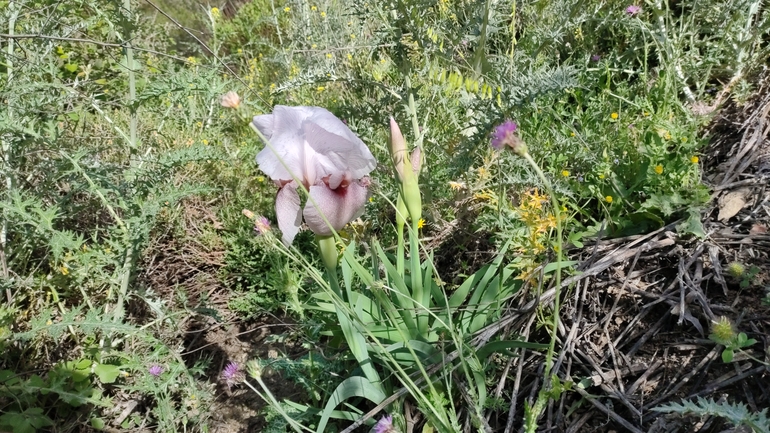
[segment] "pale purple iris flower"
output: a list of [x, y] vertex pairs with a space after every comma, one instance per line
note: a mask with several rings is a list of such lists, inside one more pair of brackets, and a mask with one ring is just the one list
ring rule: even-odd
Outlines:
[[641, 10], [641, 7], [636, 5], [629, 5], [625, 10], [626, 13], [630, 16], [634, 16], [638, 14]]
[[[290, 107], [277, 105], [271, 114], [253, 117], [253, 125], [271, 142], [256, 157], [260, 169], [270, 177], [280, 187], [276, 199], [276, 213], [278, 225], [282, 232], [284, 244], [290, 244], [298, 232], [303, 219], [311, 231], [320, 236], [332, 235], [332, 228], [337, 231], [361, 214], [367, 199], [369, 180], [368, 175], [376, 166], [376, 161], [367, 147], [344, 123], [324, 108], [305, 106]], [[309, 190], [309, 199], [302, 211], [297, 181]]]

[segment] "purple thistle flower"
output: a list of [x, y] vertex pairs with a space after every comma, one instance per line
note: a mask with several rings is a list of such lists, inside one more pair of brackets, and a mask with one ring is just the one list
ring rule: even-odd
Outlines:
[[510, 120], [506, 120], [505, 122], [499, 125], [494, 129], [493, 136], [491, 142], [492, 147], [498, 150], [502, 149], [506, 143], [509, 137], [514, 134], [517, 129], [517, 124]]
[[392, 416], [386, 415], [381, 418], [377, 423], [374, 428], [373, 433], [396, 433], [395, 429], [392, 422]]
[[641, 10], [641, 7], [636, 5], [629, 5], [625, 10], [626, 13], [630, 16], [634, 16], [638, 14]]
[[260, 216], [254, 219], [254, 229], [257, 235], [261, 235], [271, 231], [270, 222], [265, 216]]
[[593, 62], [597, 62], [601, 60], [601, 56], [597, 54], [595, 54], [591, 56], [590, 60]]
[[163, 371], [163, 367], [159, 365], [156, 364], [149, 367], [148, 372], [151, 375], [158, 378]]
[[506, 146], [510, 147], [514, 153], [521, 156], [527, 153], [527, 148], [523, 141], [518, 136], [516, 132], [518, 128], [516, 123], [510, 120], [507, 120], [495, 128], [492, 134], [491, 146], [496, 149], [499, 150]]
[[222, 379], [227, 385], [229, 387], [240, 382], [243, 375], [238, 364], [231, 361], [227, 365], [224, 369], [221, 374]]

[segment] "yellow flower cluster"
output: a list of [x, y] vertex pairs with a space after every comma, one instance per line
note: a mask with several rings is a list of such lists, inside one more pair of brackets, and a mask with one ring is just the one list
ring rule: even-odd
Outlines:
[[548, 209], [544, 209], [543, 204], [548, 202], [548, 196], [540, 194], [538, 189], [530, 192], [526, 192], [522, 197], [521, 202], [517, 210], [520, 218], [529, 229], [529, 235], [527, 239], [527, 248], [529, 252], [536, 254], [546, 251], [543, 243], [551, 229], [556, 228], [556, 221], [555, 217]]

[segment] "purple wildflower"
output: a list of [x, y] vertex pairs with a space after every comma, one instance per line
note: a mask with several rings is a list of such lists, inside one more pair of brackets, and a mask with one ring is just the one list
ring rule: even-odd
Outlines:
[[163, 368], [159, 365], [156, 364], [151, 366], [148, 370], [149, 374], [155, 377], [159, 377], [162, 372], [163, 372]]
[[499, 150], [506, 146], [510, 147], [513, 151], [515, 153], [519, 155], [523, 155], [527, 153], [527, 148], [523, 141], [518, 136], [516, 132], [518, 128], [516, 123], [510, 120], [506, 120], [505, 122], [497, 126], [493, 131], [491, 143], [492, 147]]
[[597, 54], [595, 54], [591, 56], [590, 60], [593, 62], [597, 62], [601, 60], [601, 56]]
[[392, 416], [386, 415], [381, 418], [377, 423], [374, 428], [373, 433], [396, 433], [395, 429], [392, 422]]
[[505, 122], [495, 128], [491, 142], [492, 147], [498, 150], [502, 149], [509, 137], [514, 134], [517, 129], [517, 124], [510, 120], [506, 120]]
[[255, 217], [254, 224], [254, 229], [257, 235], [261, 235], [271, 231], [270, 222], [267, 218], [263, 216]]
[[641, 7], [636, 5], [629, 5], [625, 10], [626, 13], [630, 16], [634, 16], [638, 14], [641, 10]]
[[222, 379], [227, 385], [229, 387], [240, 382], [243, 378], [243, 375], [238, 364], [231, 361], [227, 365], [224, 369], [221, 374]]

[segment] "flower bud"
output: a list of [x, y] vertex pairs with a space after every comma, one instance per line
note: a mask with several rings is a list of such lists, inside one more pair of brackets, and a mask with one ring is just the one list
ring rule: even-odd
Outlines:
[[229, 91], [221, 97], [221, 105], [226, 108], [239, 108], [240, 104], [240, 97], [235, 91]]
[[421, 197], [419, 187], [418, 177], [421, 164], [421, 150], [419, 147], [414, 149], [411, 162], [406, 150], [406, 142], [395, 120], [391, 116], [390, 123], [390, 130], [391, 136], [390, 143], [391, 155], [400, 185], [401, 196], [412, 221], [416, 222], [420, 220], [422, 214], [421, 203]]

